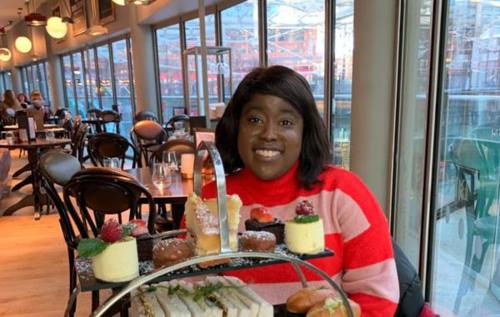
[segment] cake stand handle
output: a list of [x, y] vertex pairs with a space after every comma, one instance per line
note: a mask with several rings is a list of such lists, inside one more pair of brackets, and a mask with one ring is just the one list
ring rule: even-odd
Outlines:
[[202, 141], [199, 145], [196, 151], [194, 170], [194, 190], [197, 195], [201, 197], [202, 178], [201, 173], [205, 156], [207, 152], [212, 161], [215, 172], [215, 176], [217, 195], [217, 202], [219, 223], [220, 243], [220, 253], [231, 252], [229, 241], [229, 234], [228, 217], [226, 201], [226, 189], [225, 174], [221, 157], [213, 142]]

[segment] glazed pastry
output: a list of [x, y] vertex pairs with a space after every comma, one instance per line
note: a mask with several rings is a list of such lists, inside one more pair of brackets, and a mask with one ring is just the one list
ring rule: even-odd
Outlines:
[[276, 237], [272, 233], [265, 231], [245, 231], [240, 237], [239, 242], [241, 250], [246, 251], [269, 252], [273, 252], [275, 248], [276, 244]]
[[193, 256], [192, 246], [189, 242], [183, 239], [173, 238], [159, 241], [153, 248], [153, 261], [156, 268], [173, 265]]

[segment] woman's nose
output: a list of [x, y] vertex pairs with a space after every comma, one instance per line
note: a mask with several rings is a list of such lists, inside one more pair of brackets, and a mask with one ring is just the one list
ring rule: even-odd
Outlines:
[[276, 124], [272, 121], [274, 120], [267, 120], [262, 127], [261, 133], [261, 137], [266, 140], [272, 140], [276, 139], [277, 135], [277, 129]]

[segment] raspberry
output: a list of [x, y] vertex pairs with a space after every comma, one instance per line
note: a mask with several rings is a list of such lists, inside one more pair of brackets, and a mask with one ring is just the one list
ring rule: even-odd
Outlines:
[[122, 238], [123, 232], [122, 226], [117, 222], [112, 220], [107, 222], [102, 226], [101, 230], [101, 234], [100, 236], [102, 240], [106, 242], [111, 243], [118, 241]]
[[305, 216], [314, 214], [314, 209], [312, 203], [308, 200], [301, 200], [303, 201], [299, 202], [297, 206], [295, 211], [297, 215], [305, 215]]

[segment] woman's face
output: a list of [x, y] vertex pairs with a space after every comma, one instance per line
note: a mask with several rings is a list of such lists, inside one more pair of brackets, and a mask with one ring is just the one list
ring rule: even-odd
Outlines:
[[25, 96], [23, 95], [18, 95], [18, 101], [20, 102], [24, 102], [25, 100]]
[[238, 138], [238, 151], [245, 166], [251, 170], [258, 178], [265, 180], [272, 180], [277, 178], [284, 174], [298, 160], [301, 150], [303, 130], [303, 120], [301, 115], [292, 105], [282, 98], [271, 95], [255, 94], [244, 107], [240, 118]]

